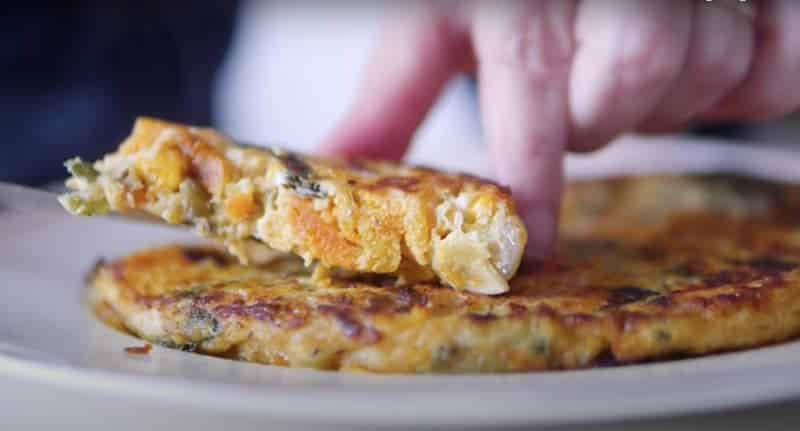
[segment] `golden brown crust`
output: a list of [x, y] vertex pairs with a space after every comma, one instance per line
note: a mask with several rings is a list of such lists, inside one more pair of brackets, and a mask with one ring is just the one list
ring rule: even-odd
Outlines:
[[97, 297], [111, 304], [126, 327], [150, 341], [263, 363], [303, 367], [384, 372], [497, 372], [590, 367], [605, 362], [624, 363], [745, 348], [778, 342], [800, 334], [800, 187], [725, 177], [650, 177], [572, 184], [566, 195], [562, 238], [554, 259], [521, 268], [506, 294], [490, 297], [424, 284], [399, 287], [388, 277], [335, 278], [330, 284], [317, 284], [297, 261], [284, 260], [259, 268], [242, 267], [218, 252], [176, 247], [145, 252], [101, 266], [92, 284]]
[[[417, 272], [404, 274], [408, 279], [421, 279], [436, 272], [445, 283], [467, 290], [489, 289], [485, 293], [499, 293], [508, 289], [507, 282], [518, 268], [527, 235], [507, 191], [492, 183], [467, 176], [383, 162], [326, 160], [289, 153], [276, 149], [259, 149], [238, 145], [211, 130], [141, 118], [117, 153], [110, 154], [95, 164], [99, 178], [91, 181], [75, 177], [67, 184], [77, 192], [63, 199], [104, 199], [112, 211], [144, 210], [171, 223], [195, 225], [202, 234], [224, 240], [234, 253], [246, 258], [241, 249], [242, 242], [255, 238], [278, 250], [299, 255], [308, 261], [317, 261], [327, 267], [359, 272], [396, 273], [401, 269]], [[452, 243], [470, 250], [477, 260], [471, 266], [494, 276], [495, 286], [481, 280], [459, 279], [445, 275], [455, 272], [444, 263], [454, 260]]]

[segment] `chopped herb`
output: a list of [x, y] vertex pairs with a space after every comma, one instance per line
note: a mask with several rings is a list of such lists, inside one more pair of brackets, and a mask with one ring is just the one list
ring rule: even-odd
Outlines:
[[193, 307], [190, 311], [187, 319], [184, 323], [182, 329], [183, 334], [192, 340], [201, 343], [212, 339], [218, 335], [221, 329], [218, 320], [210, 313], [206, 310], [201, 308]]
[[616, 287], [609, 290], [609, 296], [607, 299], [608, 304], [607, 307], [616, 307], [644, 300], [659, 294], [657, 292], [635, 286], [619, 286], [621, 287]]
[[655, 339], [657, 342], [666, 343], [670, 341], [671, 341], [672, 337], [670, 333], [664, 330], [660, 329], [655, 331], [654, 336], [655, 334]]
[[322, 199], [326, 198], [327, 194], [321, 190], [320, 184], [312, 181], [310, 179], [296, 175], [288, 175], [285, 179], [282, 184], [286, 188], [291, 189], [300, 195], [306, 197]]
[[549, 348], [549, 344], [547, 338], [539, 336], [534, 338], [532, 348], [533, 352], [538, 355], [547, 355]]
[[318, 182], [313, 181], [313, 170], [300, 156], [277, 148], [270, 149], [272, 155], [283, 163], [287, 170], [287, 174], [281, 185], [285, 187], [291, 189], [302, 196], [306, 197], [322, 199], [328, 196], [321, 188]]
[[288, 152], [280, 148], [274, 147], [269, 149], [273, 156], [281, 161], [292, 175], [305, 176], [309, 176], [312, 171], [311, 167], [300, 157], [294, 153]]
[[181, 292], [180, 292], [179, 296], [184, 299], [189, 299], [193, 298], [199, 294], [211, 287], [207, 284], [201, 283], [193, 286]]
[[179, 343], [169, 339], [163, 339], [158, 342], [158, 344], [164, 347], [168, 348], [175, 349], [187, 352], [196, 352], [198, 345], [197, 343]]

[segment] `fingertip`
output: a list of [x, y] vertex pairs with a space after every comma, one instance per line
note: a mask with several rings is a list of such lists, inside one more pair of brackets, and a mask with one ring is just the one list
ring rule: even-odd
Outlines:
[[528, 210], [523, 214], [523, 219], [528, 231], [528, 239], [525, 252], [527, 258], [532, 259], [543, 259], [549, 257], [552, 253], [557, 233], [556, 211], [552, 208], [542, 207], [536, 207]]
[[528, 232], [525, 259], [541, 259], [551, 254], [556, 236], [556, 222], [561, 193], [563, 161], [569, 126], [569, 110], [567, 104], [567, 81], [573, 47], [571, 37], [575, 3], [554, 1], [537, 3], [485, 3], [485, 8], [476, 12], [473, 25], [473, 42], [478, 60], [478, 74], [484, 131], [495, 173], [500, 182], [509, 185], [515, 202]]

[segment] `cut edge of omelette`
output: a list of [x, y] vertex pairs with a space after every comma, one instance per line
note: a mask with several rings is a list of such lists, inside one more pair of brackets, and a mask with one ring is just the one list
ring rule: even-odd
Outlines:
[[476, 178], [384, 162], [325, 160], [283, 151], [237, 144], [211, 129], [181, 125], [144, 117], [137, 119], [132, 132], [118, 150], [91, 164], [76, 158], [65, 163], [72, 176], [66, 184], [73, 191], [60, 197], [63, 207], [75, 215], [90, 216], [112, 212], [144, 212], [171, 224], [191, 225], [200, 235], [222, 242], [245, 263], [250, 257], [247, 251], [253, 238], [276, 250], [300, 255], [307, 263], [318, 262], [322, 267], [353, 272], [398, 275], [400, 283], [438, 280], [457, 289], [484, 294], [499, 294], [509, 291], [508, 281], [519, 267], [528, 235], [508, 194], [501, 187]]

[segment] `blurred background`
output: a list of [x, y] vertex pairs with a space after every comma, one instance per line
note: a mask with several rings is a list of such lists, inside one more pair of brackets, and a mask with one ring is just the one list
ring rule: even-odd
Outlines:
[[[113, 149], [129, 131], [135, 116], [145, 114], [193, 124], [210, 124], [237, 138], [251, 142], [277, 144], [301, 151], [312, 151], [349, 107], [364, 65], [371, 51], [387, 2], [260, 1], [192, 2], [143, 1], [133, 2], [78, 1], [69, 3], [43, 2], [8, 8], [0, 20], [4, 37], [0, 39], [2, 128], [4, 141], [0, 148], [0, 180], [36, 185], [52, 183], [65, 175], [61, 162], [75, 154], [91, 160]], [[475, 85], [468, 77], [454, 80], [417, 136], [410, 157], [412, 161], [489, 175], [481, 134]], [[768, 145], [788, 145], [800, 136], [800, 120], [796, 117], [764, 124], [720, 124], [689, 131], [693, 135], [742, 141], [763, 141]]]

